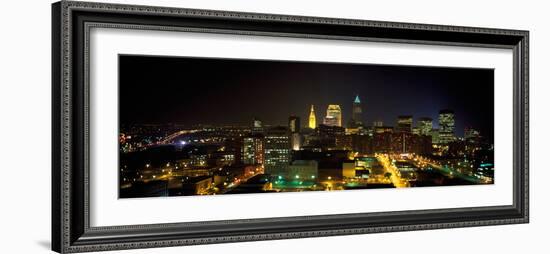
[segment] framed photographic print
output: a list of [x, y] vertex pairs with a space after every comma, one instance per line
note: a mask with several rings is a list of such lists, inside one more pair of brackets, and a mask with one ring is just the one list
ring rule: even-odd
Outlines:
[[53, 4], [52, 27], [53, 81], [52, 249], [62, 253], [355, 234], [521, 223], [528, 223], [528, 31], [233, 12], [81, 2], [63, 1]]

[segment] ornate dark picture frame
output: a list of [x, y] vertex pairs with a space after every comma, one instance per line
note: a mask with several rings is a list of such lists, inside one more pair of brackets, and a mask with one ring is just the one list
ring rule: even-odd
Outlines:
[[[357, 20], [217, 11], [63, 1], [52, 4], [52, 214], [52, 250], [63, 253], [201, 244], [355, 234], [523, 223], [528, 223], [529, 186], [528, 182], [529, 150], [528, 127], [528, 39], [530, 34], [526, 31]], [[91, 27], [113, 27], [127, 29], [136, 29], [203, 32], [343, 40], [372, 41], [435, 45], [447, 45], [512, 49], [514, 57], [513, 97], [513, 176], [513, 206], [466, 207], [462, 208], [294, 217], [200, 222], [103, 227], [91, 227], [89, 223], [90, 196], [89, 189], [89, 141], [88, 59], [89, 47], [88, 34]]]

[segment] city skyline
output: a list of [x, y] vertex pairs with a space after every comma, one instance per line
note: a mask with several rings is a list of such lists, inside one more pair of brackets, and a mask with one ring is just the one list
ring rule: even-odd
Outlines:
[[[289, 116], [293, 115], [303, 119], [300, 127], [307, 127], [311, 104], [314, 105], [318, 124], [322, 124], [327, 107], [332, 104], [339, 105], [342, 111], [342, 126], [346, 126], [352, 117], [352, 107], [358, 95], [362, 106], [362, 121], [365, 126], [371, 126], [374, 121], [381, 120], [385, 126], [396, 126], [398, 115], [413, 115], [413, 126], [418, 126], [418, 120], [423, 117], [434, 118], [433, 127], [438, 129], [439, 110], [452, 109], [455, 113], [455, 135], [464, 136], [464, 127], [472, 127], [481, 131], [484, 136], [492, 137], [493, 123], [493, 71], [486, 69], [471, 69], [398, 66], [384, 66], [359, 64], [261, 61], [226, 59], [180, 58], [164, 57], [120, 56], [121, 92], [128, 96], [122, 96], [120, 108], [121, 123], [172, 123], [188, 125], [204, 124], [219, 125], [250, 125], [255, 117], [270, 125], [286, 125]], [[342, 74], [340, 82], [323, 81], [327, 68]], [[265, 88], [262, 84], [273, 86], [256, 98], [258, 91]], [[204, 77], [206, 69], [221, 74]], [[318, 91], [306, 88], [317, 86], [325, 93], [321, 96]], [[146, 89], [151, 82], [161, 89]], [[461, 105], [461, 107], [437, 107], [433, 105]], [[424, 87], [410, 84], [425, 81]], [[269, 103], [278, 98], [286, 103]], [[264, 76], [266, 80], [260, 81], [258, 71]], [[188, 68], [192, 70], [184, 75], [179, 74]], [[358, 83], [358, 77], [370, 76]], [[253, 77], [243, 77], [248, 71]], [[412, 91], [407, 87], [416, 87], [418, 91]], [[395, 85], [380, 86], [389, 82]], [[352, 86], [341, 85], [353, 82]], [[207, 85], [213, 89], [202, 89]], [[279, 76], [275, 81], [269, 78]], [[135, 99], [144, 103], [134, 103]], [[225, 114], [213, 114], [221, 111]], [[440, 102], [447, 98], [447, 103]], [[202, 109], [196, 105], [204, 105]]]
[[[454, 115], [454, 110], [448, 109], [442, 109], [438, 111], [438, 117], [434, 118], [428, 117], [416, 117], [412, 115], [400, 115], [395, 117], [396, 121], [393, 123], [386, 123], [380, 120], [375, 120], [372, 124], [364, 123], [360, 120], [353, 119], [353, 116], [350, 120], [361, 123], [364, 128], [375, 127], [390, 127], [399, 130], [400, 126], [399, 125], [400, 118], [405, 118], [409, 119], [408, 124], [412, 129], [408, 131], [412, 132], [414, 128], [418, 128], [423, 134], [427, 134], [427, 130], [420, 130], [426, 127], [427, 118], [429, 119], [430, 126], [429, 130], [444, 131], [444, 133], [447, 128], [449, 133], [456, 137], [466, 137], [466, 130], [471, 129], [478, 131], [477, 126], [465, 125], [463, 129], [460, 130], [456, 128], [456, 115]], [[317, 112], [312, 110], [315, 105], [309, 105], [311, 106], [308, 118], [311, 119], [306, 123], [300, 124], [301, 117], [294, 115], [289, 115], [287, 120], [293, 119], [297, 119], [299, 128], [305, 128], [316, 129], [319, 125], [338, 126], [346, 128], [350, 126], [341, 120], [339, 124], [329, 123], [326, 122], [329, 115], [323, 115], [317, 116]], [[277, 124], [265, 123], [260, 117], [254, 117], [249, 123], [233, 125], [234, 124], [224, 124], [218, 125], [219, 127], [228, 126], [254, 127], [259, 123], [264, 126], [269, 126], [274, 127], [281, 126], [285, 126], [285, 124]], [[441, 120], [442, 112], [450, 112], [454, 121], [451, 130], [449, 127], [441, 128]], [[359, 101], [359, 96], [356, 94], [353, 106], [361, 110], [361, 104]], [[195, 125], [184, 126], [190, 128], [200, 126], [216, 126], [209, 124], [197, 124]], [[327, 107], [327, 112], [332, 107], [340, 105], [330, 104]], [[312, 116], [314, 116], [315, 120], [311, 121]], [[295, 127], [290, 127], [290, 122], [288, 128], [297, 128]], [[380, 126], [376, 126], [377, 123]], [[361, 115], [361, 113], [356, 115]]]
[[[493, 106], [493, 70], [330, 63], [224, 59], [124, 56], [120, 57], [119, 160], [119, 198], [315, 191], [333, 191], [362, 189], [465, 185], [494, 183]], [[138, 124], [150, 121], [159, 124]]]

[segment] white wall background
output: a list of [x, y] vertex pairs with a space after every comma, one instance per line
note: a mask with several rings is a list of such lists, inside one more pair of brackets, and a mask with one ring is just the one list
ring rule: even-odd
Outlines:
[[[363, 19], [501, 28], [525, 29], [531, 31], [531, 172], [531, 224], [362, 235], [226, 244], [126, 251], [121, 253], [295, 253], [302, 250], [311, 253], [347, 253], [355, 251], [364, 251], [394, 253], [461, 253], [472, 251], [481, 253], [544, 252], [547, 232], [550, 221], [550, 205], [546, 194], [550, 192], [550, 174], [544, 162], [547, 146], [550, 142], [547, 127], [550, 123], [547, 114], [550, 78], [545, 72], [550, 66], [550, 35], [548, 11], [545, 1], [487, 1], [465, 0], [450, 2], [433, 0], [397, 1], [388, 0], [384, 1], [265, 0], [261, 1], [243, 0], [170, 0], [118, 0], [114, 2], [161, 5], [239, 11], [352, 18]], [[48, 253], [50, 242], [50, 91], [50, 1], [4, 1], [0, 10], [0, 165], [0, 219], [1, 253]]]

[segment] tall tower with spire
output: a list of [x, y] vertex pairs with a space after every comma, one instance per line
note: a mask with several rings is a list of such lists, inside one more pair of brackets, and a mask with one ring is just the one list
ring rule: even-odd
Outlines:
[[352, 112], [352, 118], [351, 118], [349, 123], [348, 126], [352, 128], [356, 128], [363, 125], [361, 118], [362, 111], [360, 98], [359, 97], [357, 94], [353, 103]]
[[316, 118], [314, 109], [314, 105], [311, 105], [311, 107], [309, 117], [309, 123], [308, 127], [312, 129], [315, 129], [316, 127]]

